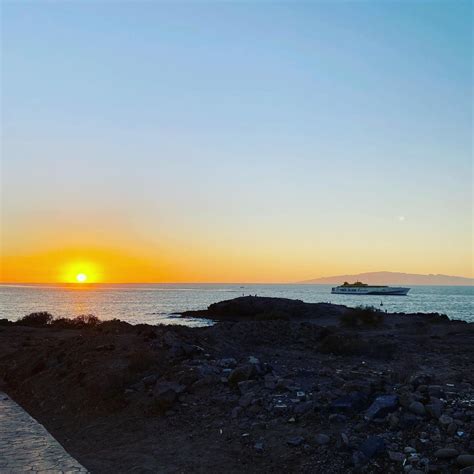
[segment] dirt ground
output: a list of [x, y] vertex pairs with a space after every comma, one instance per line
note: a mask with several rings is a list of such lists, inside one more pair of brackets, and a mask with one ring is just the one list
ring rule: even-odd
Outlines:
[[[257, 313], [232, 307], [232, 317], [226, 317], [210, 328], [136, 325], [115, 321], [78, 329], [21, 326], [5, 322], [0, 327], [0, 375], [4, 390], [36, 418], [92, 473], [128, 472], [216, 472], [221, 473], [244, 472], [457, 472], [469, 465], [474, 449], [474, 325], [452, 321], [433, 315], [382, 315], [382, 320], [354, 326], [348, 323], [344, 307], [310, 308], [293, 319], [291, 305], [275, 315], [274, 303], [259, 300]], [[393, 403], [372, 417], [374, 402], [393, 395]]]

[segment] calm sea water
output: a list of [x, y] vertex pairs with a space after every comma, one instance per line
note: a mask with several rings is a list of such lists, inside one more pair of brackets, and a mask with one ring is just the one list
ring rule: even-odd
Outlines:
[[235, 284], [150, 284], [146, 285], [97, 285], [86, 287], [77, 286], [15, 285], [0, 285], [0, 318], [15, 320], [33, 311], [48, 311], [57, 316], [72, 317], [81, 314], [93, 314], [104, 320], [116, 318], [133, 323], [202, 325], [206, 322], [179, 318], [172, 314], [186, 310], [205, 309], [209, 304], [243, 295], [252, 295], [282, 297], [302, 300], [306, 302], [330, 302], [354, 307], [362, 304], [378, 306], [383, 302], [383, 308], [391, 312], [438, 312], [447, 314], [451, 318], [474, 322], [474, 287], [432, 286], [414, 286], [407, 296], [351, 296], [330, 294], [331, 285]]

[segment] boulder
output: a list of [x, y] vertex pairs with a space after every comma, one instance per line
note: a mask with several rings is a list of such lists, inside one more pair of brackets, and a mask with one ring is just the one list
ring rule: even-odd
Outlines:
[[248, 407], [251, 404], [254, 397], [254, 393], [252, 392], [248, 392], [241, 397], [239, 401], [239, 405], [244, 408]]
[[237, 367], [230, 372], [228, 376], [228, 381], [229, 385], [233, 386], [237, 386], [239, 382], [245, 381], [251, 379], [255, 372], [254, 366], [250, 364], [245, 364], [247, 365], [242, 365]]
[[363, 453], [368, 459], [370, 459], [380, 454], [385, 451], [385, 443], [384, 439], [378, 436], [371, 436], [365, 440], [359, 447], [359, 451]]
[[409, 406], [408, 408], [410, 412], [414, 413], [414, 414], [419, 416], [423, 416], [426, 414], [426, 410], [424, 406], [421, 402], [415, 401], [413, 401]]
[[395, 395], [384, 395], [376, 398], [372, 404], [365, 413], [365, 417], [367, 420], [371, 420], [375, 418], [383, 418], [388, 414], [394, 411], [398, 408], [398, 397]]
[[294, 436], [287, 439], [287, 443], [289, 446], [296, 447], [301, 446], [304, 442], [305, 441], [303, 437], [301, 436]]
[[458, 466], [466, 467], [473, 466], [474, 466], [474, 454], [461, 454], [456, 458], [456, 462]]
[[431, 399], [429, 404], [425, 406], [427, 413], [432, 417], [436, 419], [438, 419], [441, 417], [443, 408], [443, 403], [438, 399], [434, 397], [429, 398]]
[[440, 385], [430, 385], [429, 384], [427, 392], [428, 391], [429, 396], [431, 396], [439, 398], [444, 398], [445, 396], [444, 388]]
[[448, 459], [452, 458], [457, 457], [459, 453], [456, 449], [452, 448], [442, 448], [437, 450], [434, 454], [436, 458], [441, 459]]
[[358, 392], [353, 392], [348, 395], [340, 398], [339, 398], [332, 402], [331, 407], [332, 411], [347, 412], [355, 412], [362, 408], [366, 404], [367, 398], [365, 394]]
[[453, 422], [454, 423], [450, 423], [447, 427], [447, 434], [451, 436], [453, 436], [456, 432], [458, 428], [457, 424]]
[[158, 381], [155, 386], [153, 390], [153, 396], [155, 401], [159, 407], [163, 409], [167, 409], [171, 407], [175, 402], [180, 394], [185, 390], [185, 386], [172, 382]]
[[404, 454], [400, 452], [389, 451], [388, 454], [391, 461], [402, 463], [405, 459], [405, 454]]
[[410, 383], [416, 388], [420, 385], [428, 385], [433, 381], [433, 377], [429, 374], [419, 374], [415, 375], [410, 378]]
[[446, 427], [450, 425], [454, 421], [453, 418], [447, 415], [441, 415], [439, 418], [439, 422], [441, 425]]
[[262, 442], [257, 442], [254, 444], [254, 448], [256, 452], [261, 453], [264, 451], [264, 443]]
[[295, 386], [294, 380], [282, 378], [278, 378], [276, 384], [276, 388], [282, 390], [292, 390]]

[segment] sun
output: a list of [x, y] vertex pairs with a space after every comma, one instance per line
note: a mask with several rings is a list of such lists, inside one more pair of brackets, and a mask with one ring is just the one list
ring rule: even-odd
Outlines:
[[77, 285], [81, 283], [85, 287], [89, 287], [89, 285], [102, 281], [102, 267], [98, 264], [89, 260], [78, 260], [65, 263], [60, 268], [58, 272], [58, 281], [64, 283]]
[[76, 276], [76, 281], [79, 283], [84, 283], [86, 282], [88, 277], [87, 276], [85, 273], [78, 273]]

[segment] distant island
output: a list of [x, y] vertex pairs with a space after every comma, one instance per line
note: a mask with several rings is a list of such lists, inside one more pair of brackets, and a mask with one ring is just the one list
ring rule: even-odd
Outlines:
[[338, 275], [329, 277], [325, 277], [297, 282], [301, 284], [341, 284], [345, 281], [352, 282], [361, 281], [370, 285], [430, 285], [453, 286], [469, 286], [474, 285], [474, 278], [470, 278], [437, 274], [430, 274], [426, 275], [383, 271], [381, 272], [370, 272], [355, 274]]

